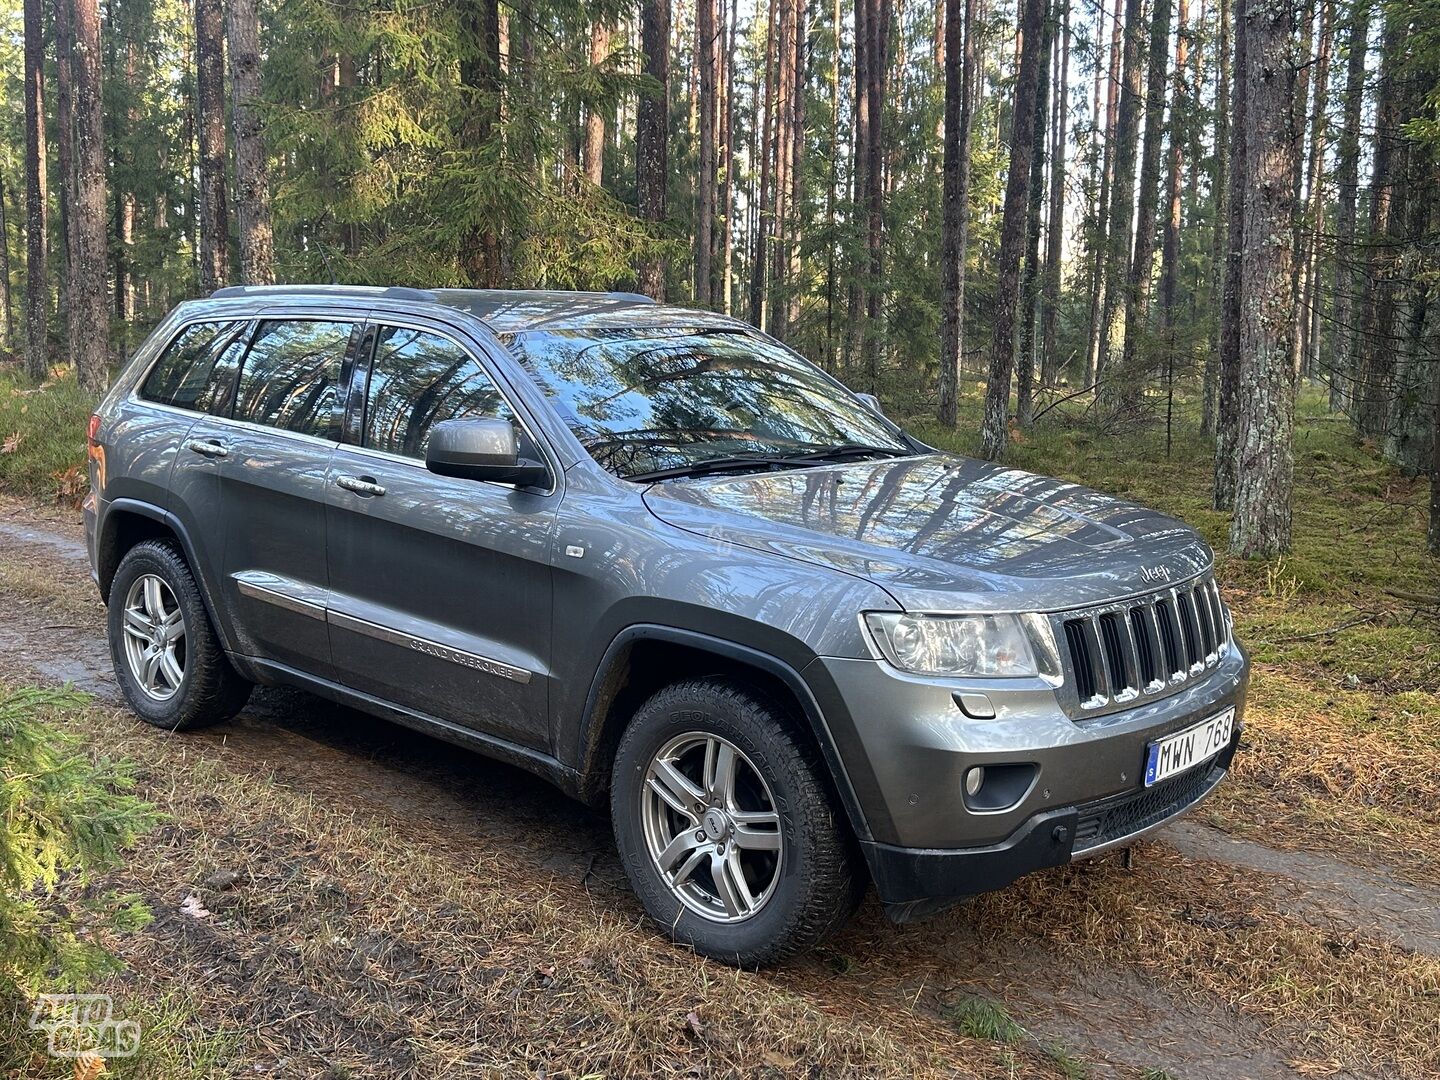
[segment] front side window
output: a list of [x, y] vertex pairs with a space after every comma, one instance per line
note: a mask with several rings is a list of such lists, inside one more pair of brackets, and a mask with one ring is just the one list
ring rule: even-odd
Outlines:
[[219, 415], [228, 412], [237, 367], [244, 348], [244, 332], [248, 325], [244, 319], [193, 323], [183, 328], [161, 355], [142, 385], [141, 396], [147, 400], [183, 409]]
[[366, 404], [364, 446], [413, 458], [423, 458], [431, 428], [435, 423], [458, 418], [513, 418], [513, 414], [489, 375], [469, 351], [449, 338], [422, 330], [382, 325], [377, 334]]
[[639, 477], [730, 460], [791, 461], [838, 451], [902, 454], [912, 450], [901, 432], [808, 362], [773, 341], [746, 331], [685, 329], [535, 331], [508, 335], [504, 340], [597, 462], [621, 477]]
[[339, 387], [342, 366], [354, 324], [349, 322], [310, 320], [273, 320], [260, 323], [254, 342], [243, 363], [234, 412], [236, 419], [338, 441], [341, 415]]

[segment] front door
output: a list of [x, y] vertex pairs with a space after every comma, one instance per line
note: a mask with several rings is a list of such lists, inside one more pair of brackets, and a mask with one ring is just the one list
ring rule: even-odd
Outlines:
[[[423, 467], [430, 426], [459, 417], [516, 417], [474, 348], [436, 327], [376, 324], [367, 336], [368, 385], [355, 427], [355, 445], [341, 445], [331, 459], [326, 489], [331, 641], [338, 679], [357, 690], [416, 711], [547, 751], [551, 600], [551, 536], [559, 494], [438, 476]], [[357, 364], [357, 380], [367, 375]]]

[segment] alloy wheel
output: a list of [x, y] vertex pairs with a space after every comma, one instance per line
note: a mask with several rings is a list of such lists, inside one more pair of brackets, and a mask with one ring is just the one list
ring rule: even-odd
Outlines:
[[171, 588], [160, 576], [144, 573], [131, 585], [125, 598], [123, 617], [125, 655], [132, 678], [147, 696], [156, 701], [167, 701], [178, 691], [184, 678], [186, 655], [186, 628], [183, 613]]
[[772, 896], [779, 880], [784, 848], [776, 802], [766, 781], [743, 751], [727, 740], [711, 733], [691, 732], [669, 740], [651, 759], [641, 794], [644, 836], [651, 859], [671, 892], [691, 911], [716, 922], [734, 923], [753, 917]]

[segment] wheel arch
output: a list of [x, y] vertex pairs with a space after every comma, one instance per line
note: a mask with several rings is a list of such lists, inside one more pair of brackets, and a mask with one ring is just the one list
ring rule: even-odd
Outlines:
[[578, 793], [585, 802], [599, 806], [606, 797], [615, 750], [631, 716], [642, 703], [661, 688], [686, 678], [729, 677], [747, 681], [785, 707], [796, 722], [796, 733], [817, 747], [825, 763], [828, 783], [843, 808], [856, 839], [868, 839], [871, 832], [819, 703], [799, 670], [780, 658], [746, 645], [691, 630], [655, 624], [635, 624], [621, 631], [606, 649], [587, 695], [579, 729]]
[[149, 540], [172, 540], [177, 543], [195, 581], [212, 625], [219, 627], [206, 573], [195, 558], [193, 545], [183, 524], [171, 513], [153, 504], [123, 497], [110, 503], [97, 531], [95, 560], [97, 581], [103, 600], [108, 603], [111, 586], [117, 569], [127, 553], [139, 544]]

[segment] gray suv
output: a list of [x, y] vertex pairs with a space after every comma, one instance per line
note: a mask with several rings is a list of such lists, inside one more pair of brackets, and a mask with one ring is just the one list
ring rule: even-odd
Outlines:
[[1183, 523], [1070, 483], [934, 451], [886, 419], [876, 405], [741, 321], [622, 294], [244, 286], [179, 306], [142, 346], [90, 421], [86, 533], [120, 688], [142, 719], [172, 731], [225, 721], [242, 707], [253, 683], [296, 686], [529, 769], [610, 815], [627, 876], [656, 925], [702, 954], [749, 966], [771, 963], [817, 942], [849, 917], [870, 883], [893, 919], [910, 920], [1033, 872], [1126, 844], [1205, 799], [1225, 775], [1239, 739], [1249, 667], [1213, 578], [1211, 550]]

